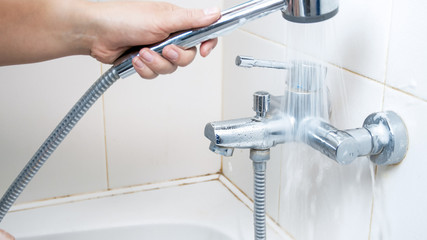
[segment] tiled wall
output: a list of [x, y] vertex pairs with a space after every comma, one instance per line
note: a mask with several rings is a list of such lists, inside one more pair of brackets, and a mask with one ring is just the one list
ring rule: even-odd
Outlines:
[[[203, 136], [204, 125], [213, 119], [221, 119], [221, 106], [222, 48], [220, 43], [217, 51], [213, 51], [209, 58], [197, 57], [193, 64], [171, 75], [158, 77], [154, 80], [144, 80], [135, 75], [114, 84], [102, 98], [98, 100], [42, 168], [25, 190], [17, 202], [23, 202], [141, 184], [220, 172], [220, 158], [208, 150], [209, 142]], [[0, 194], [2, 194], [38, 148], [72, 106], [108, 66], [102, 66], [93, 59], [85, 56], [75, 56], [41, 63], [0, 68], [0, 80], [2, 84], [0, 91]], [[183, 7], [203, 8], [222, 5], [220, 0], [210, 1], [171, 1]]]
[[[427, 239], [424, 227], [427, 222], [427, 193], [426, 160], [427, 151], [424, 139], [427, 134], [425, 123], [427, 119], [427, 75], [425, 71], [427, 64], [427, 34], [426, 15], [422, 12], [427, 6], [425, 1], [417, 0], [407, 4], [394, 0], [340, 0], [340, 13], [333, 19], [323, 23], [308, 25], [292, 24], [284, 21], [278, 13], [247, 25], [224, 39], [224, 50], [223, 119], [229, 119], [252, 116], [252, 93], [258, 90], [265, 90], [275, 95], [283, 95], [286, 73], [277, 70], [259, 69], [240, 69], [234, 65], [234, 58], [239, 54], [265, 59], [286, 60], [303, 54], [322, 61], [328, 65], [327, 81], [331, 93], [332, 111], [332, 124], [341, 129], [360, 127], [367, 115], [375, 111], [392, 110], [399, 114], [405, 122], [409, 133], [409, 150], [404, 162], [395, 166], [374, 168], [365, 157], [348, 166], [341, 166], [326, 158], [308, 147], [297, 144], [288, 144], [274, 148], [268, 165], [267, 180], [267, 213], [296, 239]], [[252, 168], [248, 150], [236, 150], [233, 157], [224, 159], [223, 166], [224, 174], [248, 195], [252, 197]], [[231, 6], [242, 1], [225, 1], [225, 6]]]

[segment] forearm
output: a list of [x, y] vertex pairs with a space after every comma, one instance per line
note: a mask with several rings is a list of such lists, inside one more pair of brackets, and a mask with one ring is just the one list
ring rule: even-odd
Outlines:
[[92, 33], [89, 32], [95, 22], [90, 19], [91, 3], [81, 0], [0, 0], [0, 65], [6, 65], [36, 62], [70, 55], [85, 54], [90, 54], [91, 40]]
[[[87, 0], [0, 0], [0, 66], [36, 62], [72, 55], [89, 55], [104, 63], [113, 63], [124, 51], [133, 46], [146, 46], [163, 40], [173, 33], [179, 31], [203, 27], [213, 23], [221, 17], [218, 8], [200, 9], [185, 9], [166, 2], [126, 1], [91, 2]], [[175, 46], [166, 46], [161, 55], [143, 47], [139, 57], [133, 58], [133, 64], [140, 77], [152, 79], [159, 74], [167, 74], [173, 72], [179, 66], [186, 66], [195, 58], [196, 48], [191, 48], [186, 50]], [[200, 51], [201, 56], [207, 56], [216, 44], [216, 38], [201, 44]]]

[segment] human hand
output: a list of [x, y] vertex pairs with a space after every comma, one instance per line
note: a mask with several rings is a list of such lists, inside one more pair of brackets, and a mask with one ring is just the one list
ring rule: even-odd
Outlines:
[[[97, 18], [97, 26], [92, 34], [93, 38], [91, 49], [91, 55], [101, 62], [107, 63], [111, 63], [121, 55], [124, 51], [133, 46], [152, 44], [166, 39], [170, 34], [178, 31], [191, 29], [206, 26], [214, 22], [219, 19], [220, 15], [219, 9], [216, 8], [203, 10], [199, 9], [185, 9], [168, 3], [156, 2], [102, 2], [93, 4]], [[191, 63], [195, 57], [197, 51], [195, 47], [185, 50], [177, 46], [169, 45], [164, 48], [161, 55], [147, 48], [141, 49], [139, 57], [135, 57], [132, 61], [135, 69], [142, 78], [150, 79], [154, 78], [160, 74], [168, 74], [174, 72], [178, 66], [185, 66]], [[212, 39], [201, 44], [200, 51], [201, 56], [206, 57], [217, 44], [217, 39]]]
[[15, 240], [15, 238], [13, 236], [1, 229], [0, 230], [0, 240]]

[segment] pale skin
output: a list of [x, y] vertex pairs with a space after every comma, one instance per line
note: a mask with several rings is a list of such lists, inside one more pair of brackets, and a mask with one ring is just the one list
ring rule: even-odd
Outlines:
[[[37, 62], [72, 55], [89, 55], [104, 63], [111, 63], [127, 49], [132, 46], [147, 45], [162, 41], [174, 32], [206, 26], [221, 18], [218, 8], [198, 9], [185, 9], [168, 3], [154, 2], [91, 2], [83, 0], [0, 0], [0, 66], [7, 65]], [[192, 62], [197, 52], [196, 48], [185, 50], [172, 45], [164, 48], [162, 56], [146, 48], [140, 50], [140, 57], [133, 58], [133, 64], [140, 77], [151, 80], [160, 74], [168, 74], [174, 72], [178, 66], [186, 66]], [[200, 44], [200, 55], [206, 57], [215, 46], [218, 40], [214, 39]]]
[[15, 240], [15, 238], [11, 235], [3, 230], [0, 229], [0, 240]]
[[[38, 62], [73, 55], [89, 55], [103, 63], [112, 64], [124, 51], [133, 46], [148, 45], [162, 41], [174, 32], [207, 26], [220, 18], [219, 8], [197, 9], [186, 9], [168, 3], [156, 2], [126, 2], [122, 1], [102, 2], [91, 2], [84, 0], [0, 0], [0, 66]], [[164, 48], [161, 55], [146, 48], [141, 49], [139, 56], [134, 58], [132, 62], [137, 72], [142, 78], [151, 79], [161, 74], [170, 74], [180, 67], [186, 66], [194, 60], [197, 51], [195, 47], [185, 50], [173, 45]], [[200, 44], [200, 55], [206, 57], [217, 44], [217, 39], [213, 39]], [[11, 235], [0, 228], [0, 240], [11, 240], [16, 239]]]

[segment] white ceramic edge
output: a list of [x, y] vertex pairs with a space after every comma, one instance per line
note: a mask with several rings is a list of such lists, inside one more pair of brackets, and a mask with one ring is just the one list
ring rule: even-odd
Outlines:
[[44, 200], [35, 202], [13, 205], [9, 212], [14, 212], [37, 208], [49, 206], [69, 203], [107, 197], [145, 191], [151, 190], [178, 186], [182, 185], [191, 184], [209, 181], [214, 180], [218, 180], [220, 174], [213, 174], [211, 175], [201, 176], [169, 181], [167, 182], [155, 183], [142, 185], [110, 190], [101, 192], [97, 192], [88, 194], [84, 194], [54, 199]]
[[[215, 180], [220, 181], [227, 189], [233, 193], [233, 195], [252, 211], [253, 211], [253, 202], [231, 182], [227, 178], [220, 174], [212, 174], [210, 175], [202, 176], [176, 180], [165, 182], [142, 185], [99, 192], [66, 197], [21, 204], [16, 205], [11, 208], [10, 212], [14, 212], [56, 205], [82, 201], [114, 196], [132, 193], [147, 191], [155, 189], [159, 189], [204, 182]], [[267, 225], [283, 239], [288, 240], [294, 239], [290, 235], [283, 230], [277, 223], [268, 216], [267, 217]]]

